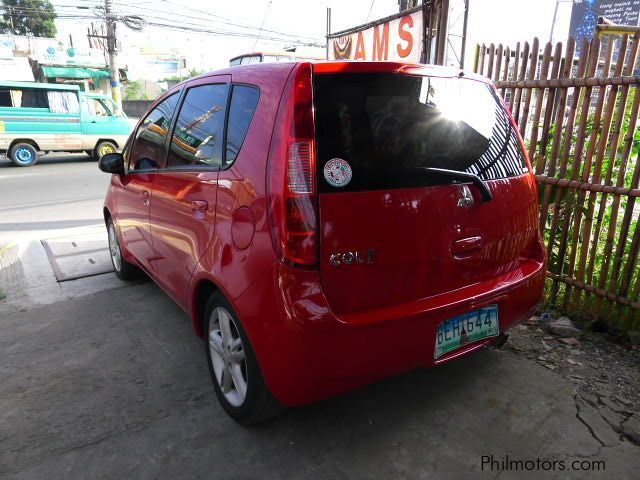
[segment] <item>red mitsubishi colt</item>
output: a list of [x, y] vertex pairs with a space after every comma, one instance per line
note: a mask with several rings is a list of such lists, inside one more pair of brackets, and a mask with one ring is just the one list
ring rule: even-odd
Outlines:
[[215, 392], [226, 412], [243, 424], [255, 423], [276, 415], [285, 406], [304, 405], [410, 369], [437, 365], [503, 339], [506, 331], [530, 316], [542, 296], [546, 257], [538, 229], [538, 211], [535, 179], [512, 117], [487, 79], [449, 68], [387, 62], [293, 62], [241, 66], [210, 73], [177, 85], [156, 101], [140, 121], [123, 152], [103, 156], [99, 168], [113, 175], [103, 209], [115, 274], [126, 280], [144, 271], [189, 314], [196, 334], [203, 338]]

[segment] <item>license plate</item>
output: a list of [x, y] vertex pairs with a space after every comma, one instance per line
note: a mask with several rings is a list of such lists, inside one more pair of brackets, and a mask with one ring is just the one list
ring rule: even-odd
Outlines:
[[434, 358], [437, 358], [447, 353], [462, 347], [466, 344], [478, 341], [479, 340], [499, 335], [498, 310], [497, 305], [490, 305], [480, 309], [463, 314], [446, 320], [441, 323], [438, 328], [436, 337]]

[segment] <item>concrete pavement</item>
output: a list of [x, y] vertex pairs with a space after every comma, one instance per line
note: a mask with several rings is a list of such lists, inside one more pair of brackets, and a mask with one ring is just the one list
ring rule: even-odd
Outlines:
[[96, 162], [83, 154], [57, 154], [43, 156], [36, 166], [25, 168], [15, 168], [7, 158], [0, 158], [0, 290], [6, 299], [0, 301], [0, 314], [41, 305], [45, 305], [120, 286], [114, 275], [92, 276], [78, 280], [62, 281], [108, 271], [110, 267], [107, 252], [107, 237], [102, 214], [102, 207], [110, 176], [97, 170]]
[[[229, 419], [218, 405], [209, 378], [201, 340], [194, 336], [187, 316], [151, 282], [140, 285], [122, 284], [121, 288], [0, 317], [0, 478], [267, 478], [271, 479], [436, 478], [635, 478], [640, 468], [640, 448], [614, 435], [604, 436], [600, 424], [588, 425], [578, 418], [573, 384], [532, 361], [504, 351], [485, 351], [431, 370], [413, 372], [317, 404], [293, 410], [265, 425], [245, 429]], [[566, 470], [521, 472], [482, 469], [482, 458], [493, 455], [496, 462], [508, 455], [510, 459], [566, 462]], [[570, 461], [605, 461], [606, 472], [570, 471]]]
[[11, 162], [5, 158], [0, 157], [0, 241], [26, 237], [35, 238], [43, 234], [57, 230], [98, 224], [102, 222], [102, 206], [109, 181], [109, 175], [100, 172], [95, 161], [83, 154], [61, 155], [45, 155], [34, 167], [21, 168], [12, 166]]

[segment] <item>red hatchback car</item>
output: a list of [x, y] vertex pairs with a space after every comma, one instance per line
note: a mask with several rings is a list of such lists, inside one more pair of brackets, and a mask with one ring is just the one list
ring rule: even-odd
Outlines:
[[254, 423], [276, 415], [283, 408], [312, 402], [411, 369], [436, 365], [503, 339], [506, 331], [531, 315], [542, 296], [546, 256], [539, 233], [536, 183], [512, 117], [487, 79], [442, 67], [384, 62], [295, 62], [240, 66], [208, 74], [177, 85], [157, 100], [138, 124], [123, 153], [103, 156], [99, 168], [113, 174], [104, 209], [114, 270], [124, 280], [144, 271], [189, 313], [195, 332], [205, 340], [206, 353], [217, 396], [227, 412], [241, 423]]

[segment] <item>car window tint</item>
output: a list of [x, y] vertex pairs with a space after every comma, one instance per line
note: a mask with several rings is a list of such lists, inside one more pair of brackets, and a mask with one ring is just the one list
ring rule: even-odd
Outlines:
[[173, 134], [167, 163], [167, 167], [175, 167], [193, 165], [200, 165], [218, 167], [222, 166], [222, 150], [225, 112], [229, 87], [227, 84], [212, 84], [193, 87], [188, 90], [180, 110]]
[[[448, 169], [476, 174], [485, 181], [516, 176], [527, 171], [527, 165], [517, 134], [505, 109], [493, 89], [482, 82], [461, 78], [424, 77], [383, 73], [367, 74], [320, 75], [315, 78], [314, 93], [319, 187], [324, 192], [420, 187], [446, 183], [453, 180], [430, 174], [428, 168]], [[352, 180], [346, 187], [337, 187], [324, 180], [324, 167], [331, 159], [342, 159], [352, 168]]]
[[12, 101], [11, 92], [8, 90], [0, 90], [0, 107], [12, 107], [13, 105]]
[[258, 89], [254, 87], [242, 85], [235, 85], [233, 88], [229, 112], [227, 132], [226, 151], [225, 163], [228, 165], [234, 162], [241, 148], [254, 114], [260, 94]]
[[30, 89], [12, 89], [0, 91], [0, 106], [7, 107], [40, 108], [49, 108], [49, 103], [46, 90], [34, 89]]
[[179, 96], [176, 94], [172, 94], [155, 107], [145, 118], [137, 131], [135, 140], [129, 156], [129, 170], [140, 170], [154, 168], [159, 168], [164, 159], [165, 147], [171, 121]]

